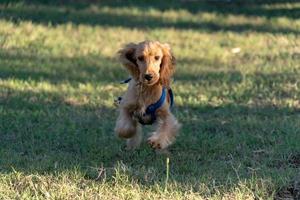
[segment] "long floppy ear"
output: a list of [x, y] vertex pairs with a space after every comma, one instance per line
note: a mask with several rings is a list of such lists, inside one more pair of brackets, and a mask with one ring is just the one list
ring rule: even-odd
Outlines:
[[171, 78], [175, 70], [176, 60], [173, 54], [169, 45], [170, 44], [161, 44], [161, 47], [163, 52], [163, 56], [160, 68], [160, 81], [163, 86], [168, 87], [169, 87]]
[[128, 43], [130, 44], [124, 45], [126, 46], [118, 51], [119, 57], [120, 62], [122, 63], [133, 77], [134, 78], [138, 78], [139, 74], [139, 72], [138, 67], [136, 62], [135, 53], [137, 46], [137, 44], [132, 43]]

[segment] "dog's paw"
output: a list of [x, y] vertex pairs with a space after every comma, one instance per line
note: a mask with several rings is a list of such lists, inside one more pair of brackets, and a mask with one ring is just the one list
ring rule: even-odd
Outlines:
[[163, 140], [163, 139], [158, 136], [160, 135], [154, 134], [147, 140], [147, 141], [150, 146], [155, 149], [165, 149], [168, 145], [169, 147], [169, 142], [167, 140]]
[[127, 138], [126, 145], [126, 150], [134, 150], [138, 148], [139, 148], [140, 145], [142, 141], [142, 134], [140, 133], [136, 133], [132, 138], [128, 139]]

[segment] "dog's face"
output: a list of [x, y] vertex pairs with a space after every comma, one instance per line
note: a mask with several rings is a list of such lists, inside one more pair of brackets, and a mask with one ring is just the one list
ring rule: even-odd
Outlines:
[[162, 50], [158, 43], [144, 43], [142, 44], [137, 46], [136, 53], [135, 52], [136, 61], [139, 72], [139, 81], [144, 84], [148, 85], [152, 85], [154, 84], [159, 80], [160, 76], [160, 67], [162, 62], [163, 54]]
[[141, 83], [145, 85], [151, 86], [160, 81], [163, 85], [169, 85], [170, 78], [174, 70], [175, 64], [175, 59], [171, 52], [170, 48], [168, 44], [162, 44], [158, 42], [147, 41], [137, 44], [129, 44], [119, 51], [120, 55], [120, 60], [127, 68], [130, 72], [133, 77]]

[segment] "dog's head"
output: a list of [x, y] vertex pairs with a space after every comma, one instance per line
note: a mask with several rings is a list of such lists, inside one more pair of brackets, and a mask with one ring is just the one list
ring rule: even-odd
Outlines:
[[159, 42], [155, 41], [145, 41], [138, 44], [131, 43], [126, 45], [124, 48], [119, 51], [120, 59], [122, 63], [129, 71], [133, 78], [145, 85], [151, 86], [159, 82], [160, 83], [165, 86], [169, 86], [171, 77], [174, 72], [175, 68], [175, 59], [168, 44], [163, 44]]

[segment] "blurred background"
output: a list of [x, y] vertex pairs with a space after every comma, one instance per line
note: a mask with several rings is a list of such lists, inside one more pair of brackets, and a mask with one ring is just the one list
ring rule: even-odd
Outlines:
[[[183, 199], [258, 199], [297, 198], [300, 161], [300, 89], [300, 2], [296, 0], [213, 0], [209, 1], [191, 0], [145, 1], [71, 0], [10, 1], [2, 0], [0, 4], [0, 198], [6, 199], [27, 198], [96, 199]], [[174, 91], [176, 107], [174, 113], [183, 126], [177, 141], [170, 149], [170, 172], [166, 171], [165, 156], [158, 156], [145, 144], [136, 152], [125, 152], [123, 142], [114, 136], [113, 129], [117, 113], [112, 101], [126, 90], [126, 85], [120, 85], [119, 81], [126, 79], [128, 75], [116, 58], [116, 53], [125, 43], [156, 40], [170, 44], [177, 60], [177, 69], [172, 87]], [[171, 176], [166, 182], [166, 173]], [[152, 128], [146, 127], [145, 134]]]

